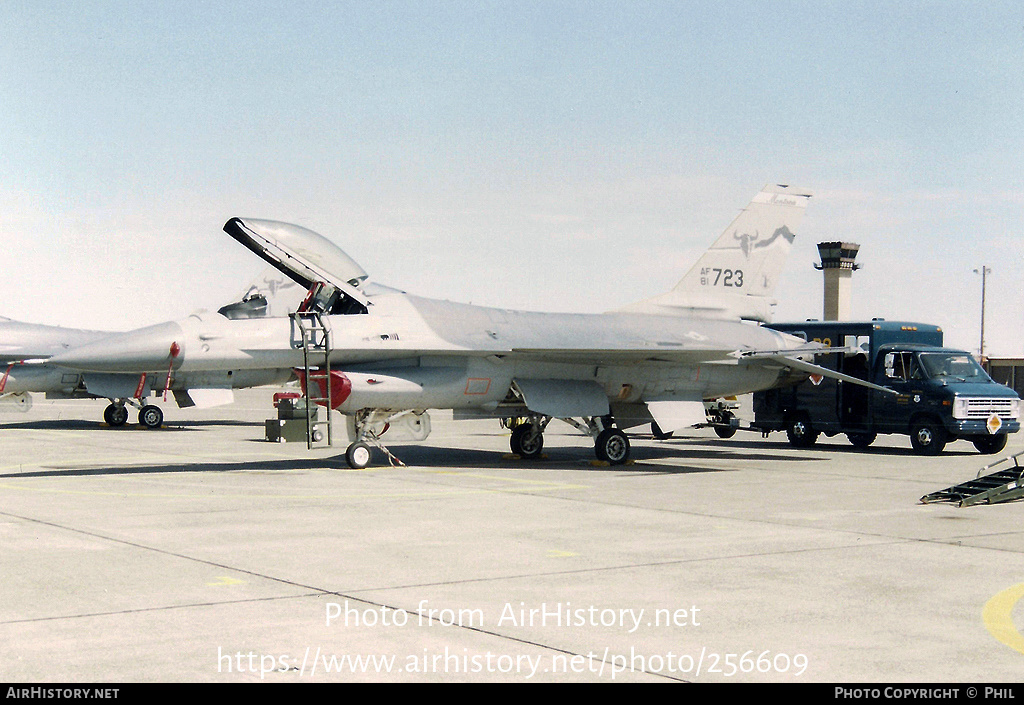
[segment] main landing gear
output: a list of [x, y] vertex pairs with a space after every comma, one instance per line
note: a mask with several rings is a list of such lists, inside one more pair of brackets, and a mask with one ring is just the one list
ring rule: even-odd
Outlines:
[[[598, 460], [613, 465], [626, 464], [630, 455], [630, 446], [628, 438], [624, 432], [614, 426], [614, 421], [611, 416], [586, 418], [583, 422], [568, 418], [563, 420], [595, 440], [595, 454]], [[543, 449], [543, 433], [552, 417], [546, 416], [531, 416], [524, 418], [505, 422], [512, 430], [510, 446], [513, 453], [524, 459], [534, 459], [540, 457]]]
[[[138, 406], [134, 401], [129, 402], [118, 400], [110, 403], [104, 410], [104, 420], [110, 427], [120, 427], [125, 425], [129, 419], [128, 403]], [[152, 429], [161, 428], [164, 416], [159, 406], [149, 404], [139, 406], [138, 420], [140, 425]]]

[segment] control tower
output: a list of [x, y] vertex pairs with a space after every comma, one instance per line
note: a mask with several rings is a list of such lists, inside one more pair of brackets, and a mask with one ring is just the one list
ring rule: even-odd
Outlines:
[[823, 306], [823, 320], [850, 320], [851, 282], [852, 273], [860, 267], [854, 262], [859, 249], [859, 244], [840, 242], [826, 242], [817, 244], [821, 260], [821, 264], [815, 264], [815, 268], [823, 272], [824, 285]]

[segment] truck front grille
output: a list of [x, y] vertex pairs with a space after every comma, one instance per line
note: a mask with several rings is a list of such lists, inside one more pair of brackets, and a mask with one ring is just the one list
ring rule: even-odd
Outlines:
[[966, 401], [966, 418], [971, 419], [986, 419], [995, 413], [1004, 418], [1015, 417], [1017, 408], [1017, 400], [1010, 398], [968, 398]]

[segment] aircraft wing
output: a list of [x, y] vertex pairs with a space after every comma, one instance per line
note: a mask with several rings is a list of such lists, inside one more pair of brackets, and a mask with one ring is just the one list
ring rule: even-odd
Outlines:
[[[512, 348], [507, 355], [538, 362], [581, 363], [600, 365], [655, 363], [678, 364], [695, 364], [733, 361], [736, 355], [736, 349], [694, 349], [650, 348], [641, 347], [637, 348], [595, 349], [580, 349]], [[499, 356], [503, 353], [491, 353]]]
[[892, 389], [868, 382], [864, 380], [823, 367], [783, 353], [756, 353], [743, 354], [741, 359], [754, 360], [769, 360], [779, 363], [780, 365], [796, 369], [812, 375], [819, 375], [865, 387], [888, 394], [899, 395]]

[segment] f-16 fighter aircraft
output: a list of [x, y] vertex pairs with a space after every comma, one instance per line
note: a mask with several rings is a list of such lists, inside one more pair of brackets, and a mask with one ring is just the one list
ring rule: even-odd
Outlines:
[[81, 374], [76, 371], [59, 369], [48, 365], [25, 363], [30, 362], [39, 363], [57, 353], [64, 352], [73, 347], [109, 336], [109, 332], [74, 329], [15, 321], [0, 316], [0, 397], [0, 403], [27, 412], [33, 403], [29, 392], [47, 392], [53, 395], [64, 395], [71, 396], [80, 383]]
[[[111, 426], [123, 426], [129, 419], [129, 406], [137, 407], [139, 424], [155, 429], [163, 423], [163, 410], [149, 398], [152, 393], [166, 390], [172, 393], [179, 407], [208, 407], [232, 402], [232, 389], [286, 383], [294, 375], [290, 368], [241, 370], [236, 372], [220, 370], [197, 370], [172, 376], [149, 373], [107, 373], [85, 372], [52, 364], [50, 357], [115, 334], [109, 332], [76, 329], [15, 321], [0, 316], [0, 404], [27, 412], [32, 406], [31, 393], [44, 393], [48, 399], [108, 398], [111, 402], [104, 411], [104, 419]], [[282, 279], [281, 274], [272, 269], [253, 282], [239, 300], [219, 309], [219, 315], [229, 319], [250, 318], [271, 315], [276, 307], [288, 306], [290, 311], [302, 297], [293, 293], [298, 288], [293, 281]]]
[[552, 419], [561, 419], [594, 438], [596, 457], [612, 464], [626, 463], [631, 451], [624, 429], [654, 422], [664, 433], [706, 421], [703, 400], [772, 388], [818, 374], [856, 381], [811, 363], [814, 349], [803, 340], [758, 326], [769, 319], [775, 287], [810, 193], [782, 184], [764, 188], [670, 292], [603, 314], [534, 313], [431, 300], [372, 283], [364, 270], [334, 244], [304, 227], [271, 221], [232, 217], [224, 231], [310, 291], [299, 311], [289, 317], [233, 320], [217, 314], [197, 315], [89, 343], [51, 358], [54, 364], [95, 373], [187, 374], [193, 370], [219, 370], [229, 375], [251, 370], [295, 368], [303, 378], [309, 397], [350, 417], [353, 438], [346, 455], [352, 468], [368, 465], [374, 445], [387, 452], [379, 437], [390, 425], [405, 419], [424, 439], [429, 432], [428, 409], [454, 409], [456, 417], [483, 416], [499, 418], [512, 428], [511, 450], [528, 459], [542, 454], [544, 430]]

